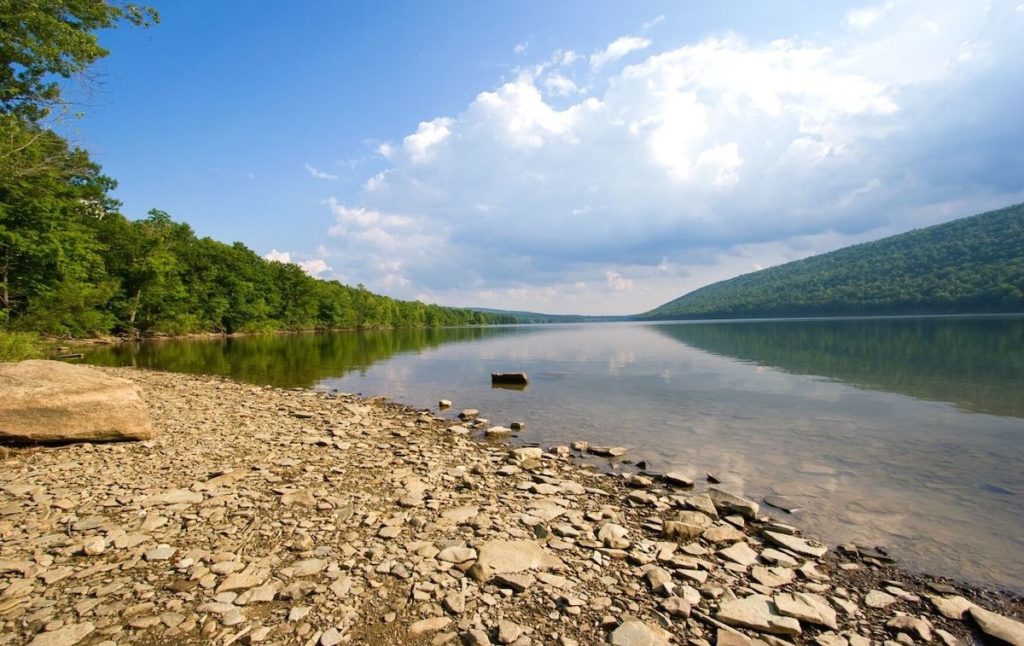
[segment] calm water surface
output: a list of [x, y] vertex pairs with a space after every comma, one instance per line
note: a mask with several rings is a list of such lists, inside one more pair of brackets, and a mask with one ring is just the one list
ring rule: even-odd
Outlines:
[[[731, 489], [753, 496], [778, 495], [804, 507], [790, 519], [830, 543], [851, 541], [888, 547], [905, 565], [975, 583], [1024, 590], [1024, 317], [999, 317], [536, 326], [251, 337], [225, 340], [169, 341], [99, 349], [87, 358], [91, 363], [226, 375], [258, 383], [387, 395], [412, 406], [430, 407], [440, 398], [453, 399], [456, 408], [475, 407], [493, 423], [528, 422], [521, 440], [545, 445], [579, 440], [629, 446], [657, 471], [676, 470], [701, 478], [709, 470], [721, 476]], [[491, 389], [488, 375], [494, 371], [526, 371], [531, 383], [525, 390]]]

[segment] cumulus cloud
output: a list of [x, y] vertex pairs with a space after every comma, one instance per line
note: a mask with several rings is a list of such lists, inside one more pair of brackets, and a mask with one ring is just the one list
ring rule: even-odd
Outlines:
[[308, 163], [306, 163], [305, 168], [313, 178], [324, 180], [334, 181], [338, 179], [338, 175], [319, 170]]
[[273, 249], [262, 257], [267, 260], [284, 263], [291, 263], [291, 254], [288, 252], [281, 252]]
[[514, 46], [513, 50], [516, 55], [523, 55], [527, 50], [530, 44], [526, 41], [518, 43]]
[[295, 263], [309, 275], [314, 277], [318, 277], [323, 274], [332, 270], [323, 259], [313, 259]]
[[454, 123], [453, 119], [445, 117], [440, 117], [429, 121], [420, 123], [416, 132], [403, 138], [403, 148], [409, 159], [415, 163], [421, 163], [430, 160], [432, 149], [445, 141], [451, 135], [451, 127]]
[[[298, 261], [293, 261], [291, 252], [284, 252], [273, 249], [262, 257], [267, 260], [289, 264], [295, 264], [312, 277], [318, 277], [322, 274], [332, 271], [332, 268], [321, 258]], [[320, 249], [321, 255], [326, 255], [326, 249]]]
[[[332, 263], [370, 286], [407, 299], [421, 294], [441, 303], [606, 313], [642, 311], [708, 282], [861, 241], [1024, 199], [1024, 167], [1018, 159], [1024, 128], [1013, 107], [1020, 103], [1024, 65], [1014, 53], [1024, 32], [1024, 15], [1012, 4], [995, 2], [991, 8], [955, 2], [887, 5], [878, 18], [846, 17], [829, 40], [782, 39], [763, 43], [735, 34], [720, 34], [661, 51], [645, 39], [626, 36], [590, 58], [597, 90], [571, 91], [571, 73], [557, 68], [576, 62], [567, 51], [556, 52], [534, 70], [479, 93], [459, 114], [430, 117], [381, 154], [387, 168], [366, 178], [363, 192], [345, 202], [330, 199]], [[623, 68], [607, 64], [641, 48], [652, 50]]]
[[861, 7], [847, 12], [844, 19], [847, 25], [852, 28], [860, 30], [866, 29], [872, 26], [884, 17], [893, 7], [893, 1], [880, 4]]
[[634, 36], [622, 36], [611, 43], [604, 49], [591, 55], [590, 60], [591, 67], [596, 70], [611, 62], [615, 61], [624, 57], [632, 52], [645, 49], [651, 45], [651, 41], [646, 38]]
[[607, 285], [613, 290], [618, 292], [629, 291], [633, 289], [633, 281], [624, 277], [616, 271], [612, 270], [605, 271]]
[[563, 75], [556, 72], [548, 75], [544, 80], [543, 84], [549, 95], [558, 96], [568, 96], [581, 91], [573, 80]]

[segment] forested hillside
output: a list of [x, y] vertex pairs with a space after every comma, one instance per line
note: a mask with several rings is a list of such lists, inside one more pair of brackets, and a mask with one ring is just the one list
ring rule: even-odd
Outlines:
[[642, 319], [665, 319], [869, 315], [1024, 312], [1024, 203], [800, 260], [709, 285], [638, 316]]
[[310, 278], [297, 265], [266, 261], [240, 243], [231, 245], [196, 236], [187, 224], [174, 222], [168, 214], [155, 210], [142, 220], [128, 220], [110, 194], [116, 185], [83, 150], [71, 144], [55, 131], [70, 117], [73, 108], [62, 98], [62, 81], [80, 78], [92, 63], [108, 54], [96, 40], [96, 31], [125, 23], [145, 27], [158, 20], [154, 11], [128, 4], [91, 0], [33, 3], [0, 1], [0, 147], [0, 329], [72, 335], [266, 331], [288, 329], [446, 325], [480, 323], [505, 320], [477, 312], [395, 300], [370, 293], [366, 289]]

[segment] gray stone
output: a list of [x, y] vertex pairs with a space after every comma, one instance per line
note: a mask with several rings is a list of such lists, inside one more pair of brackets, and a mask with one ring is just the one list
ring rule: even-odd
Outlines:
[[598, 531], [597, 537], [606, 547], [614, 549], [623, 549], [628, 548], [631, 542], [624, 538], [628, 532], [624, 527], [613, 523], [605, 523]]
[[668, 636], [661, 628], [647, 624], [635, 618], [626, 618], [611, 634], [608, 642], [614, 646], [669, 646]]
[[898, 631], [915, 634], [919, 638], [929, 643], [932, 639], [932, 628], [929, 622], [923, 619], [907, 615], [902, 615], [891, 618], [886, 624], [886, 627]]
[[232, 573], [226, 577], [217, 589], [217, 593], [222, 593], [227, 591], [244, 590], [258, 586], [264, 581], [264, 577], [260, 577], [243, 573]]
[[68, 625], [55, 630], [38, 634], [30, 643], [29, 646], [72, 646], [78, 643], [93, 632], [96, 626], [89, 622]]
[[928, 595], [928, 598], [938, 611], [946, 618], [959, 620], [963, 619], [964, 615], [971, 607], [972, 603], [961, 596], [950, 596]]
[[204, 498], [203, 494], [184, 489], [175, 489], [156, 494], [147, 498], [144, 504], [148, 505], [194, 504], [202, 502]]
[[319, 642], [320, 646], [336, 646], [342, 642], [343, 638], [343, 634], [337, 627], [333, 627], [323, 632]]
[[586, 449], [589, 453], [605, 457], [619, 457], [627, 453], [628, 449], [621, 447], [597, 446], [590, 446]]
[[767, 646], [766, 642], [760, 640], [752, 639], [736, 631], [719, 628], [717, 629], [715, 646]]
[[717, 554], [721, 557], [745, 567], [752, 565], [757, 562], [758, 554], [745, 542], [738, 542], [728, 547], [718, 550]]
[[709, 542], [717, 544], [730, 543], [734, 543], [743, 540], [746, 535], [738, 529], [730, 525], [723, 525], [712, 526], [703, 532], [701, 536]]
[[784, 567], [767, 567], [756, 565], [751, 568], [751, 577], [759, 584], [769, 587], [777, 587], [791, 583], [793, 580], [793, 569]]
[[500, 587], [508, 588], [518, 593], [525, 592], [534, 582], [534, 578], [528, 574], [522, 574], [504, 573], [495, 576], [493, 582]]
[[793, 535], [785, 534], [772, 531], [764, 531], [763, 534], [772, 542], [798, 554], [818, 558], [822, 557], [828, 551], [827, 547], [818, 543], [814, 543]]
[[671, 594], [673, 589], [671, 574], [662, 567], [651, 567], [646, 571], [645, 576], [651, 589], [656, 592], [667, 596]]
[[514, 573], [529, 570], [542, 570], [561, 569], [563, 565], [562, 561], [544, 550], [538, 543], [528, 540], [492, 540], [480, 546], [476, 565], [489, 569], [492, 574]]
[[467, 562], [477, 558], [477, 553], [474, 549], [465, 547], [453, 546], [444, 549], [435, 557], [439, 560], [457, 564]]
[[465, 597], [463, 593], [453, 591], [445, 595], [442, 603], [447, 612], [453, 614], [461, 614], [465, 609]]
[[898, 601], [895, 597], [879, 590], [872, 590], [867, 593], [864, 598], [864, 604], [871, 608], [882, 609]]
[[491, 426], [485, 430], [485, 436], [493, 438], [504, 437], [512, 436], [513, 431], [507, 427], [499, 426]]
[[160, 561], [167, 560], [173, 557], [176, 552], [176, 549], [170, 546], [164, 544], [149, 550], [144, 553], [144, 558], [148, 561]]
[[694, 481], [684, 474], [676, 472], [670, 472], [662, 475], [662, 480], [671, 486], [683, 488], [689, 488], [694, 485]]
[[690, 616], [691, 610], [691, 603], [683, 598], [678, 596], [670, 596], [661, 602], [660, 607], [663, 610], [671, 617], [676, 618], [685, 618]]
[[667, 538], [674, 539], [679, 541], [688, 540], [699, 536], [712, 525], [713, 521], [709, 516], [697, 511], [681, 511], [676, 514], [674, 519], [665, 521], [663, 525], [663, 530], [664, 534]]
[[781, 615], [769, 597], [755, 594], [741, 599], [732, 599], [721, 602], [715, 618], [724, 623], [735, 626], [744, 627], [766, 633], [786, 635], [796, 635], [801, 633], [799, 621], [794, 618]]
[[517, 640], [523, 634], [523, 628], [513, 622], [502, 619], [498, 625], [498, 630], [497, 639], [500, 644], [511, 644]]
[[760, 555], [762, 559], [769, 563], [788, 568], [795, 568], [800, 564], [792, 557], [774, 548], [768, 548], [763, 550]]
[[445, 628], [452, 623], [451, 618], [442, 616], [428, 618], [417, 621], [410, 625], [409, 630], [409, 634], [414, 636], [429, 632], [434, 632]]
[[304, 577], [316, 574], [324, 570], [328, 565], [326, 561], [321, 559], [306, 559], [294, 563], [291, 567], [291, 577]]
[[780, 613], [810, 623], [824, 626], [833, 630], [838, 629], [836, 612], [824, 597], [815, 594], [802, 592], [782, 593], [774, 595], [775, 606]]
[[461, 633], [459, 637], [463, 646], [490, 646], [491, 642], [490, 639], [485, 631], [478, 629], [471, 629], [463, 633]]
[[1019, 622], [982, 608], [976, 605], [972, 605], [969, 610], [971, 616], [986, 635], [1014, 646], [1024, 646], [1024, 623]]
[[720, 515], [732, 512], [737, 513], [748, 519], [755, 519], [759, 510], [759, 505], [755, 502], [730, 493], [715, 487], [708, 488], [708, 494]]

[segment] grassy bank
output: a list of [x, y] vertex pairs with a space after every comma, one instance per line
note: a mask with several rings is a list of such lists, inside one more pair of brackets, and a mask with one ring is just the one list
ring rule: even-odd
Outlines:
[[44, 357], [43, 343], [39, 335], [33, 333], [0, 331], [0, 362], [17, 361], [28, 359], [40, 358]]

